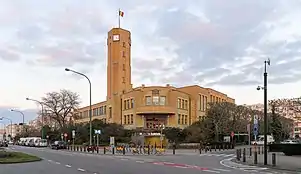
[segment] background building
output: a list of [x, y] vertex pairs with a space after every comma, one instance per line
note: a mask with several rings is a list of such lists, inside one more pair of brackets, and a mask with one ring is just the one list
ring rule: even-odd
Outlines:
[[[163, 86], [147, 86], [143, 85], [133, 89], [131, 82], [131, 32], [120, 28], [113, 28], [108, 34], [107, 44], [108, 48], [107, 81], [107, 101], [97, 103], [92, 106], [92, 119], [99, 119], [109, 123], [116, 123], [121, 124], [128, 129], [136, 129], [141, 135], [148, 136], [143, 139], [153, 144], [161, 141], [157, 138], [161, 134], [152, 134], [152, 132], [158, 131], [166, 127], [173, 127], [184, 128], [204, 117], [208, 102], [228, 102], [235, 103], [235, 100], [222, 93], [212, 89], [202, 87], [195, 85], [178, 88], [169, 85]], [[77, 110], [75, 123], [89, 122], [89, 105]]]

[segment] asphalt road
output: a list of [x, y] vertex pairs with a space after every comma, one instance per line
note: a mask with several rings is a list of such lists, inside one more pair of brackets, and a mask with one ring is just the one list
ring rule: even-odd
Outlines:
[[185, 172], [185, 174], [215, 173], [228, 174], [243, 174], [253, 172], [259, 172], [262, 174], [274, 173], [274, 172], [262, 170], [256, 170], [254, 169], [250, 171], [239, 168], [232, 167], [227, 163], [221, 163], [221, 162], [233, 157], [233, 152], [215, 152], [218, 154], [201, 154], [183, 155], [149, 156], [123, 156], [101, 155], [64, 151], [58, 151], [45, 148], [34, 148], [14, 146], [10, 149], [17, 151], [20, 151], [41, 157], [43, 161], [32, 163], [8, 165], [0, 165], [0, 174], [51, 174], [55, 173], [74, 174], [143, 174], [181, 174]]

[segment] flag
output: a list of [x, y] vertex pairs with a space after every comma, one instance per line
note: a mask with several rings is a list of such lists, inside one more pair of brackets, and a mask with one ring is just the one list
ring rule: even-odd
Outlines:
[[120, 10], [119, 11], [119, 16], [123, 17], [124, 16], [124, 12]]

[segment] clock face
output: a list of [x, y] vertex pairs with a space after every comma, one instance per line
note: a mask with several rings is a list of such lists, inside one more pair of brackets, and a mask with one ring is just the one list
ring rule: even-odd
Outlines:
[[113, 41], [119, 41], [119, 35], [113, 35]]

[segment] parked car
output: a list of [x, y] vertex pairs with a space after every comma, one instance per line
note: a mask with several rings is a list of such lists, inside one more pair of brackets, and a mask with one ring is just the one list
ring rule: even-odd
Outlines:
[[289, 140], [282, 141], [281, 144], [300, 144], [301, 142], [300, 140], [288, 139]]
[[57, 150], [62, 149], [66, 149], [67, 147], [65, 142], [63, 141], [55, 141], [55, 142], [51, 144], [51, 149], [56, 149]]
[[8, 143], [5, 141], [1, 141], [0, 143], [0, 147], [8, 147]]

